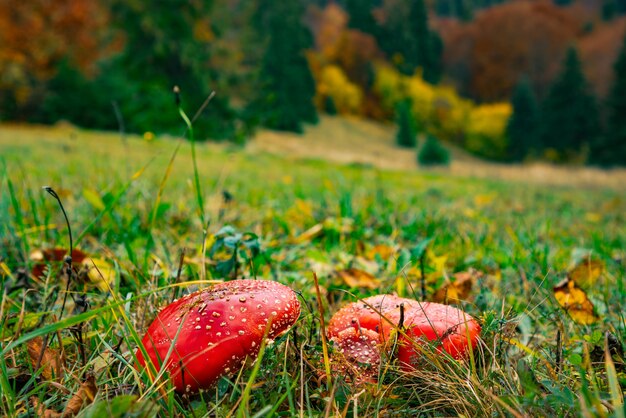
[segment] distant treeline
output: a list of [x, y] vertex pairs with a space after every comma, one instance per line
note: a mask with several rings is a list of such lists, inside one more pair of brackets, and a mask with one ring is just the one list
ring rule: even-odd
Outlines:
[[[463, 147], [483, 157], [500, 160], [548, 159], [559, 162], [583, 161], [603, 165], [626, 165], [626, 49], [624, 39], [626, 0], [578, 1], [546, 1], [438, 0], [434, 2], [394, 0], [293, 1], [241, 0], [148, 1], [102, 0], [25, 0], [18, 2], [0, 1], [0, 119], [5, 120], [50, 123], [63, 119], [87, 128], [180, 134], [183, 130], [171, 91], [174, 85], [180, 86], [183, 107], [193, 120], [199, 137], [243, 142], [257, 126], [301, 132], [304, 124], [317, 122], [317, 112], [352, 114], [383, 121], [395, 120], [402, 108], [416, 130]], [[217, 93], [207, 106], [206, 101], [213, 90]]]

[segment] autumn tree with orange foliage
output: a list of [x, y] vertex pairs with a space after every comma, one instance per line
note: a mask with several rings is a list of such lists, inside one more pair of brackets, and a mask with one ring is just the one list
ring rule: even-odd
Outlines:
[[18, 119], [26, 118], [44, 95], [46, 82], [55, 76], [60, 62], [65, 60], [87, 75], [93, 75], [96, 70], [96, 64], [98, 60], [110, 54], [116, 45], [109, 29], [110, 17], [108, 10], [100, 1], [66, 0], [53, 1], [41, 0], [20, 1], [0, 0], [0, 100], [3, 116]]
[[549, 3], [520, 1], [505, 4], [487, 9], [477, 14], [475, 20], [470, 23], [453, 25], [442, 31], [446, 48], [444, 57], [447, 73], [459, 83], [460, 90], [481, 101], [489, 101], [509, 99], [518, 80], [522, 74], [527, 74], [536, 94], [540, 98], [544, 97], [551, 82], [559, 71], [559, 64], [568, 47], [575, 39], [580, 29], [580, 23], [565, 11]]
[[[373, 63], [383, 59], [383, 55], [378, 46], [375, 38], [371, 35], [358, 30], [348, 28], [349, 16], [341, 7], [334, 3], [331, 3], [322, 9], [317, 9], [310, 13], [311, 26], [314, 33], [316, 52], [311, 59], [311, 65], [315, 76], [319, 83], [326, 72], [322, 69], [328, 66], [340, 69], [347, 79], [354, 86], [344, 91], [352, 91], [356, 86], [362, 98], [358, 113], [376, 119], [380, 119], [390, 116], [380, 107], [380, 100], [376, 95], [372, 88], [374, 77]], [[326, 103], [325, 97], [318, 97], [318, 103]], [[355, 113], [356, 108], [352, 107], [350, 113]], [[338, 109], [341, 113], [341, 105]]]

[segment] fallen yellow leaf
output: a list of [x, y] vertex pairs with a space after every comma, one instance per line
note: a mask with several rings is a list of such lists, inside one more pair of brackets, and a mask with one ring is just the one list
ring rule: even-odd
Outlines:
[[90, 282], [97, 286], [101, 291], [106, 292], [110, 291], [115, 279], [115, 270], [113, 266], [103, 259], [93, 258], [85, 258], [82, 263], [87, 269], [87, 276]]
[[600, 277], [604, 271], [605, 267], [604, 263], [602, 261], [586, 257], [568, 272], [568, 277], [579, 286], [584, 287], [592, 286]]
[[359, 269], [353, 268], [343, 270], [337, 271], [336, 274], [346, 285], [352, 288], [364, 288], [373, 290], [379, 288], [381, 282], [371, 274]]
[[449, 281], [439, 288], [432, 297], [432, 301], [440, 303], [457, 303], [463, 300], [467, 300], [471, 293], [473, 285], [477, 278], [480, 277], [481, 273], [474, 270], [466, 272], [459, 272], [454, 275], [454, 281]]
[[382, 244], [378, 244], [373, 247], [366, 252], [366, 258], [371, 260], [375, 260], [378, 255], [382, 260], [387, 260], [393, 256], [396, 252], [395, 248], [388, 245]]
[[594, 212], [589, 212], [585, 214], [585, 218], [588, 222], [593, 223], [599, 223], [602, 219], [602, 215], [599, 214]]
[[298, 244], [308, 242], [322, 234], [324, 229], [324, 225], [320, 223], [308, 229], [298, 236], [293, 239], [293, 243]]
[[566, 311], [575, 322], [586, 325], [596, 322], [598, 319], [593, 304], [589, 299], [585, 291], [579, 288], [574, 280], [567, 278], [553, 288], [555, 298], [561, 307], [565, 309]]
[[484, 194], [480, 195], [476, 195], [474, 198], [474, 202], [476, 206], [485, 206], [489, 204], [495, 199], [495, 195], [491, 194]]

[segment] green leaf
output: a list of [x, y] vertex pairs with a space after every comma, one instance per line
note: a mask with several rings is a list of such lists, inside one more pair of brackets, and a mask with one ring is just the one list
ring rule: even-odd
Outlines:
[[94, 403], [83, 410], [78, 416], [79, 418], [122, 417], [152, 417], [157, 415], [159, 408], [149, 400], [137, 401], [137, 396], [133, 395], [121, 395], [109, 400], [105, 399]]
[[625, 418], [623, 393], [619, 383], [614, 363], [612, 359], [609, 347], [608, 334], [605, 343], [605, 365], [611, 398], [611, 402], [614, 408], [615, 416], [617, 418]]
[[568, 356], [569, 362], [573, 365], [578, 366], [582, 364], [583, 360], [582, 356], [580, 354], [576, 353], [572, 353]]
[[85, 200], [94, 208], [100, 211], [104, 210], [106, 206], [104, 202], [98, 193], [92, 189], [85, 188], [82, 193]]
[[432, 238], [427, 238], [418, 243], [416, 246], [411, 249], [411, 257], [413, 260], [417, 260], [421, 258], [425, 252], [428, 246], [432, 240]]

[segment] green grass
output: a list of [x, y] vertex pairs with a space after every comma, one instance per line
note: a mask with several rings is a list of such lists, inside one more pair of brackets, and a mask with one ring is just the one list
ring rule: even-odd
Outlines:
[[[522, 415], [620, 416], [613, 406], [623, 409], [624, 367], [622, 356], [605, 357], [605, 332], [622, 341], [626, 333], [624, 320], [626, 252], [626, 201], [621, 190], [588, 187], [551, 187], [533, 184], [450, 177], [445, 174], [377, 170], [370, 167], [342, 166], [316, 159], [295, 160], [224, 146], [195, 144], [200, 194], [196, 189], [190, 144], [173, 138], [142, 139], [66, 128], [4, 127], [0, 127], [0, 271], [3, 288], [0, 316], [1, 415], [34, 414], [33, 400], [60, 412], [88, 374], [94, 374], [99, 391], [89, 412], [105, 414], [107, 404], [122, 410], [165, 415], [311, 416]], [[198, 194], [208, 221], [208, 240], [225, 225], [260, 236], [262, 253], [252, 258], [243, 250], [237, 277], [256, 276], [283, 282], [302, 294], [303, 312], [294, 330], [266, 349], [257, 369], [247, 369], [200, 395], [184, 398], [174, 395], [166, 383], [153, 385], [132, 367], [138, 342], [159, 307], [184, 293], [208, 285], [202, 282], [204, 257], [207, 280], [225, 280], [223, 258], [211, 257], [203, 242], [205, 233], [198, 206]], [[337, 379], [324, 382], [324, 366], [313, 272], [319, 276], [326, 319], [346, 303], [375, 292], [347, 286], [332, 275], [333, 271], [355, 265], [371, 272], [382, 281], [377, 292], [396, 292], [419, 299], [418, 263], [410, 258], [410, 249], [431, 238], [426, 259], [426, 292], [430, 298], [448, 275], [473, 268], [485, 272], [461, 306], [483, 323], [482, 341], [472, 362], [443, 361], [426, 351], [424, 367], [409, 374], [400, 373], [393, 362], [385, 359], [378, 384], [355, 389]], [[65, 223], [58, 205], [41, 187], [52, 186], [61, 197], [69, 216], [76, 246], [94, 258], [106, 260], [115, 271], [110, 293], [87, 281], [70, 283], [71, 294], [62, 321], [57, 321], [67, 282], [55, 265], [43, 279], [26, 278], [27, 287], [17, 284], [33, 266], [32, 251], [69, 246]], [[552, 291], [578, 255], [588, 252], [605, 264], [605, 273], [587, 290], [600, 318], [592, 325], [578, 325], [557, 304]], [[63, 345], [66, 369], [57, 384], [42, 377], [33, 367], [27, 353], [28, 340], [47, 335], [54, 351]], [[399, 248], [393, 259], [366, 259], [367, 252], [378, 243]], [[86, 360], [82, 361], [79, 346], [70, 329], [82, 325]], [[310, 239], [297, 239], [305, 230], [322, 223], [322, 233]], [[83, 310], [73, 299], [86, 291], [89, 307]], [[223, 192], [228, 190], [234, 200], [224, 203]], [[178, 278], [179, 261], [184, 250], [185, 260]]]

